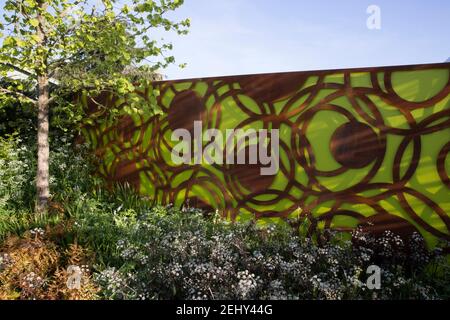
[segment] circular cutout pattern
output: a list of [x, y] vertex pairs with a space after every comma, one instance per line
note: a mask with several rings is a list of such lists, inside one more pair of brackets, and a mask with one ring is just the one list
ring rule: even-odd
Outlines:
[[194, 128], [194, 121], [200, 121], [205, 110], [205, 108], [201, 100], [195, 92], [190, 90], [178, 93], [173, 99], [169, 108], [167, 117], [168, 121], [169, 128], [173, 131], [177, 129], [182, 128], [188, 130], [193, 136]]
[[345, 167], [354, 169], [363, 168], [372, 162], [378, 157], [382, 155], [383, 149], [382, 145], [379, 140], [377, 135], [369, 125], [356, 121], [350, 121], [338, 127], [331, 137], [331, 141], [330, 148], [333, 156], [338, 163]]
[[229, 173], [232, 178], [237, 180], [241, 185], [249, 191], [253, 193], [261, 192], [268, 189], [272, 183], [274, 179], [274, 175], [261, 175], [261, 168], [265, 166], [259, 163], [253, 164], [249, 163], [250, 155], [250, 148], [247, 146], [246, 148], [241, 150], [235, 154], [236, 159], [246, 159], [245, 164], [239, 164], [237, 163], [229, 165]]

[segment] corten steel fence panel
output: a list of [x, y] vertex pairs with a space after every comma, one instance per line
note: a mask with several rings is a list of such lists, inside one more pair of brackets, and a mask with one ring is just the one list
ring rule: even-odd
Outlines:
[[[160, 116], [124, 116], [118, 120], [85, 127], [84, 134], [102, 160], [98, 170], [110, 182], [128, 182], [154, 203], [192, 206], [219, 211], [223, 216], [233, 220], [256, 218], [261, 223], [298, 219], [303, 233], [312, 234], [325, 228], [348, 232], [358, 226], [375, 233], [389, 229], [405, 235], [416, 231], [421, 233], [431, 248], [439, 241], [449, 241], [450, 219], [450, 63], [438, 64], [264, 74], [154, 82], [152, 86], [137, 89], [135, 94], [150, 100], [152, 90], [159, 90], [157, 102], [164, 112]], [[273, 175], [260, 175], [261, 164], [175, 164], [170, 155], [176, 142], [171, 139], [172, 132], [181, 127], [194, 134], [193, 121], [202, 121], [203, 130], [214, 128], [225, 134], [226, 129], [279, 129], [279, 171]], [[130, 98], [104, 94], [96, 99], [109, 108], [127, 105]], [[96, 109], [92, 102], [83, 97], [79, 100], [90, 110]], [[234, 152], [248, 152], [248, 145]], [[224, 160], [227, 151], [223, 144]]]

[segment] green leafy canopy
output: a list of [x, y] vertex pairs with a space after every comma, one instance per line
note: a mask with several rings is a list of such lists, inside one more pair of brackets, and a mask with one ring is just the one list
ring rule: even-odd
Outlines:
[[[190, 25], [190, 20], [172, 21], [166, 16], [183, 4], [183, 0], [132, 0], [128, 1], [110, 0], [93, 1], [89, 0], [6, 0], [3, 9], [3, 15], [0, 21], [0, 77], [4, 79], [18, 70], [24, 70], [32, 77], [43, 75], [49, 78], [51, 86], [50, 102], [62, 102], [71, 107], [70, 99], [64, 98], [75, 92], [82, 92], [93, 98], [103, 91], [110, 91], [125, 95], [135, 91], [134, 80], [129, 70], [153, 74], [175, 61], [174, 57], [169, 54], [172, 47], [171, 43], [160, 43], [152, 39], [150, 32], [154, 30], [172, 31], [181, 35], [186, 34]], [[18, 99], [23, 103], [36, 103], [35, 97], [28, 95], [21, 84], [22, 80], [9, 77], [6, 85], [0, 85], [0, 99]], [[144, 110], [148, 112], [157, 112], [156, 104], [150, 107], [146, 101], [146, 108], [127, 108], [125, 112]], [[151, 80], [144, 77], [140, 82]], [[133, 106], [139, 103], [133, 100]]]

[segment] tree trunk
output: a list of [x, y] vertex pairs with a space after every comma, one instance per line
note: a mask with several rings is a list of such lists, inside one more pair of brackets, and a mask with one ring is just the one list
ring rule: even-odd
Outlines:
[[37, 211], [40, 213], [47, 211], [49, 196], [49, 118], [48, 114], [49, 108], [49, 83], [47, 75], [42, 75], [38, 77], [38, 89], [39, 93], [38, 104], [38, 149], [37, 172], [37, 178], [36, 182], [37, 190]]
[[[38, 147], [37, 174], [36, 180], [37, 194], [37, 204], [36, 209], [38, 213], [43, 213], [47, 211], [49, 198], [49, 114], [49, 83], [47, 65], [47, 58], [45, 53], [42, 53], [42, 56], [38, 58], [38, 62], [36, 66], [38, 85], [38, 135], [37, 139]], [[45, 17], [43, 13], [47, 11], [48, 4], [46, 0], [39, 0], [38, 3], [39, 10], [36, 17], [39, 23], [37, 28], [38, 44], [38, 52], [43, 51], [46, 42], [45, 23]]]

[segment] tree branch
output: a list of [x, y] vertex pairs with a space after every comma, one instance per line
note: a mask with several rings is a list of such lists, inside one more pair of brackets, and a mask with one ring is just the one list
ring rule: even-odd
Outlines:
[[18, 92], [3, 88], [0, 87], [0, 93], [13, 95], [17, 97], [17, 98], [21, 98], [26, 100], [31, 103], [35, 105], [37, 105], [38, 101], [31, 98], [22, 93]]

